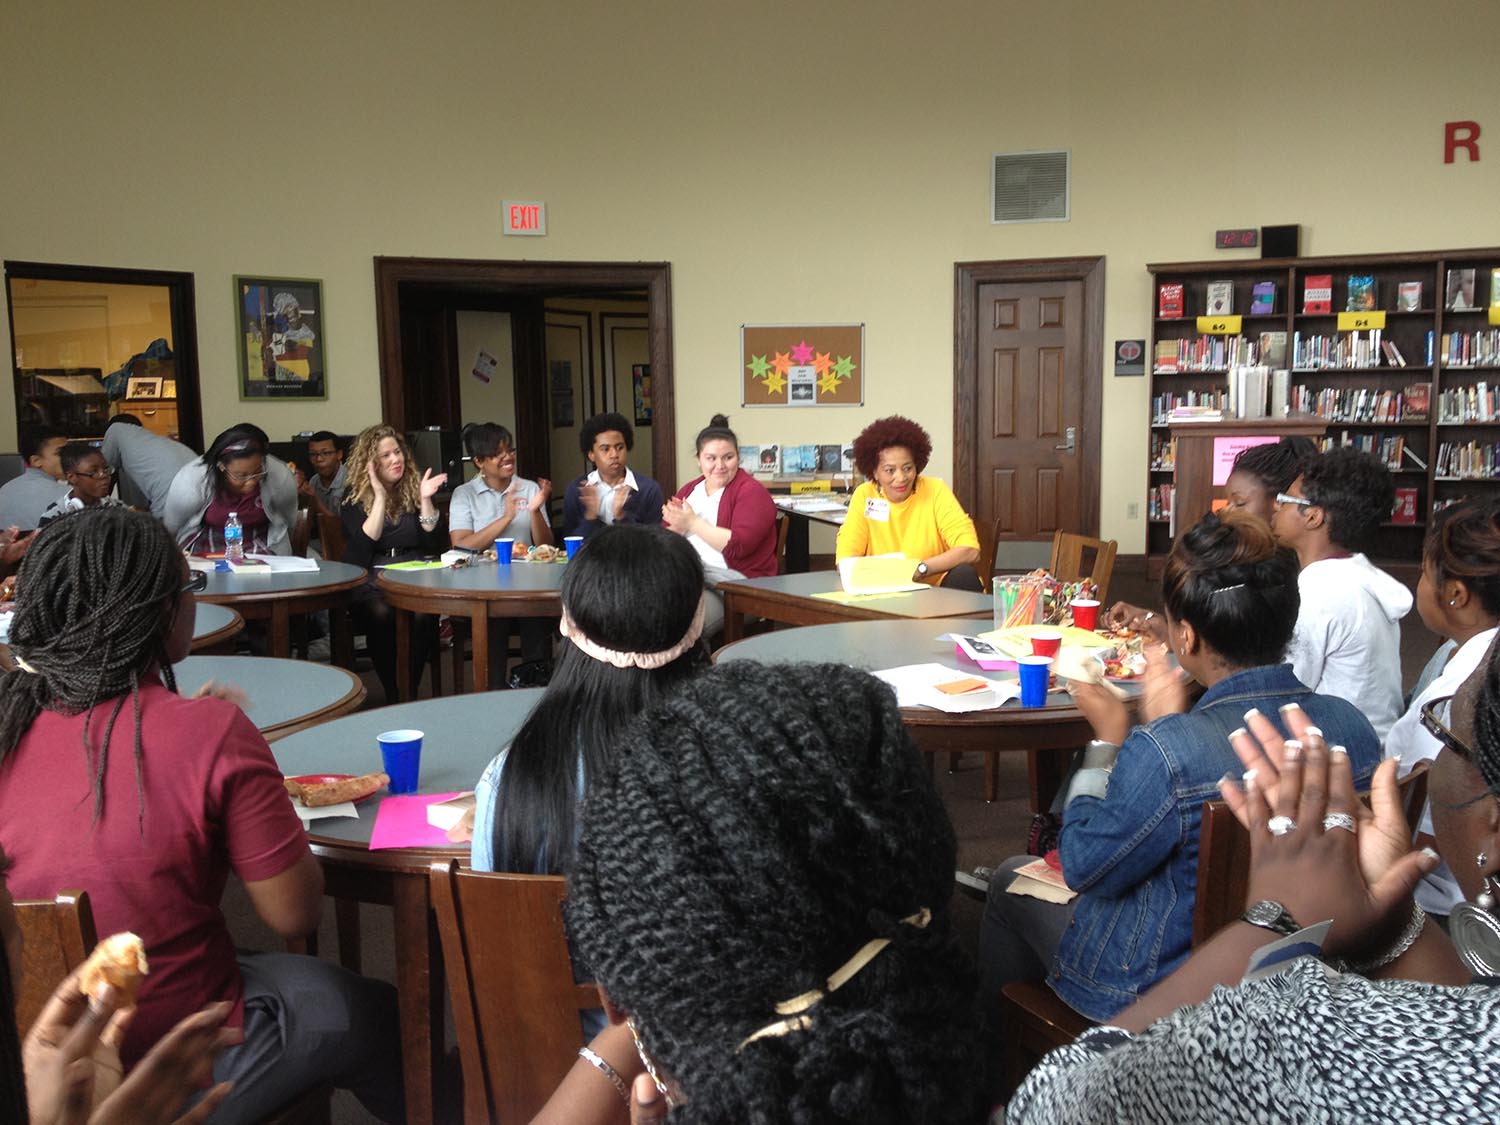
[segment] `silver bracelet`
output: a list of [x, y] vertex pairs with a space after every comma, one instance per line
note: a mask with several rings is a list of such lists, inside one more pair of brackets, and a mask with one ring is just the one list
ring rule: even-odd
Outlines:
[[614, 1067], [589, 1047], [585, 1046], [579, 1049], [578, 1055], [597, 1069], [613, 1084], [625, 1104], [630, 1105], [630, 1094], [629, 1087]]
[[426, 529], [430, 529], [436, 526], [440, 518], [437, 513], [430, 517], [419, 515], [418, 518], [419, 525]]
[[1336, 966], [1340, 972], [1362, 974], [1367, 974], [1390, 964], [1408, 951], [1416, 941], [1424, 928], [1427, 916], [1419, 905], [1414, 904], [1411, 916], [1406, 926], [1391, 947], [1383, 954], [1372, 960], [1356, 964], [1341, 959]]

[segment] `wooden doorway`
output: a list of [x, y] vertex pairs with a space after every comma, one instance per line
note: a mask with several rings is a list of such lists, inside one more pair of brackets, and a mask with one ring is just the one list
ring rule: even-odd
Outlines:
[[[675, 416], [673, 391], [670, 265], [666, 263], [535, 262], [376, 257], [374, 261], [379, 350], [382, 418], [402, 431], [437, 425], [455, 431], [462, 424], [454, 374], [458, 360], [454, 328], [454, 311], [484, 309], [507, 312], [511, 315], [517, 437], [544, 434], [548, 429], [545, 299], [549, 297], [624, 294], [645, 294], [652, 402], [650, 467], [639, 465], [666, 489], [675, 489]], [[573, 466], [550, 466], [544, 442], [528, 438], [527, 476], [551, 476], [558, 496]]]
[[955, 316], [954, 469], [956, 494], [985, 534], [994, 529], [997, 543], [1050, 540], [1056, 530], [1099, 534], [1100, 428], [1102, 419], [1103, 257], [961, 263], [956, 266]]

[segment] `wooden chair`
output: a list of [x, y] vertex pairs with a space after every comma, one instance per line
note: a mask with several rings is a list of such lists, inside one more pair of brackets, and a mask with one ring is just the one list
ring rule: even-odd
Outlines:
[[312, 526], [310, 509], [303, 507], [299, 507], [290, 535], [290, 545], [292, 554], [297, 557], [306, 558], [311, 537]]
[[786, 574], [785, 556], [791, 518], [784, 513], [778, 512], [776, 516], [777, 547], [776, 551], [777, 569], [777, 575]]
[[602, 1005], [596, 985], [575, 983], [561, 912], [567, 884], [562, 877], [473, 872], [448, 859], [430, 866], [430, 891], [440, 935], [464, 1081], [464, 1121], [472, 1125], [529, 1120], [545, 1103], [574, 1062], [583, 1041], [578, 1012]]
[[1117, 549], [1116, 540], [1106, 541], [1060, 531], [1054, 535], [1051, 559], [1048, 568], [1049, 573], [1060, 581], [1067, 582], [1090, 578], [1097, 587], [1097, 600], [1105, 605]]
[[332, 561], [340, 561], [344, 553], [347, 541], [341, 520], [332, 515], [320, 513], [317, 518], [323, 558]]
[[15, 912], [24, 943], [21, 980], [14, 982], [17, 1029], [23, 1037], [63, 979], [88, 957], [98, 940], [88, 896], [83, 890], [64, 890], [52, 899], [15, 901]]

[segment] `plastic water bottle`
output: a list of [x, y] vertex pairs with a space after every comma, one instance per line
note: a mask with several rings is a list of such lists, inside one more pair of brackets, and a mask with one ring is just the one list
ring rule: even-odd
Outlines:
[[227, 518], [224, 529], [225, 557], [227, 562], [236, 563], [244, 561], [243, 529], [237, 511], [232, 511]]

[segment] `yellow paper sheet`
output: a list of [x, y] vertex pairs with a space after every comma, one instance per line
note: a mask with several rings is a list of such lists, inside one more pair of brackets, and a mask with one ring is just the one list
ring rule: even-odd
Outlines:
[[983, 633], [978, 636], [1010, 656], [1030, 654], [1031, 650], [1031, 636], [1038, 632], [1061, 632], [1063, 645], [1100, 649], [1114, 647], [1117, 642], [1105, 638], [1096, 633], [1076, 628], [1041, 625], [1026, 625]]
[[876, 556], [844, 559], [839, 562], [840, 581], [845, 592], [855, 594], [888, 593], [921, 590], [926, 586], [911, 580], [916, 561], [897, 555]]
[[830, 591], [813, 594], [812, 597], [827, 600], [841, 604], [857, 604], [903, 596], [911, 591], [903, 591], [880, 593], [859, 594], [842, 591]]

